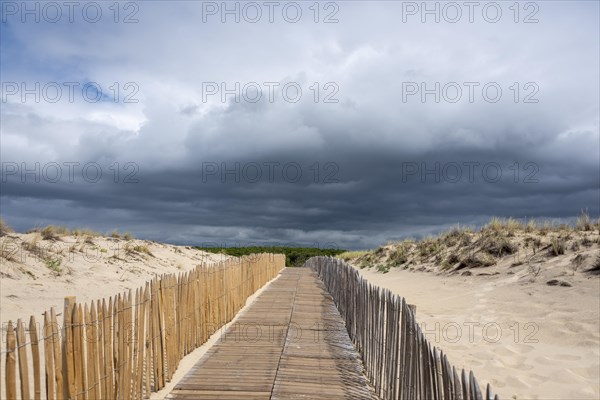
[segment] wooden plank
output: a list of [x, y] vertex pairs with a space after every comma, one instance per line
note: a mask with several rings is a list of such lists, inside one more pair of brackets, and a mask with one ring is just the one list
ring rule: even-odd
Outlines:
[[[286, 269], [277, 281], [268, 287], [225, 333], [223, 339], [211, 348], [170, 394], [168, 398], [206, 398], [215, 399], [270, 398], [274, 399], [293, 398], [294, 394], [310, 397], [319, 392], [319, 398], [340, 398], [346, 393], [357, 398], [371, 398], [372, 392], [364, 375], [360, 356], [353, 347], [340, 315], [322, 283], [313, 272], [307, 269]], [[217, 322], [228, 319], [242, 302], [232, 294], [212, 303], [211, 313]], [[237, 287], [242, 285], [242, 280], [237, 280], [234, 275], [222, 269], [210, 276], [215, 288], [223, 289], [225, 285]], [[271, 275], [265, 274], [263, 280]]]
[[123, 358], [122, 354], [123, 350], [123, 333], [124, 335], [123, 324], [122, 301], [121, 294], [114, 297], [113, 308], [113, 344], [114, 386], [113, 395], [115, 399], [119, 399], [122, 397], [123, 363]]
[[5, 376], [6, 398], [9, 400], [13, 400], [17, 398], [16, 379], [16, 340], [14, 327], [12, 321], [9, 321], [7, 326], [6, 365]]
[[152, 364], [152, 379], [153, 385], [152, 390], [157, 392], [160, 388], [159, 381], [159, 365], [158, 367], [159, 360], [158, 356], [159, 350], [159, 335], [157, 318], [158, 308], [158, 297], [157, 282], [156, 279], [151, 282], [151, 306], [150, 310], [151, 328], [151, 332]]
[[21, 399], [30, 399], [29, 375], [28, 368], [27, 356], [26, 351], [26, 340], [24, 322], [20, 319], [18, 319], [16, 332], [18, 355], [19, 374], [21, 393]]
[[[95, 378], [94, 377], [93, 349], [91, 341], [93, 333], [91, 332], [92, 324], [90, 310], [86, 303], [83, 308], [83, 332], [85, 339], [83, 340], [84, 344], [82, 348], [82, 357], [85, 357], [84, 363], [85, 363], [86, 374], [85, 378], [87, 383], [85, 397], [91, 400], [95, 400], [93, 386]], [[93, 339], [95, 342], [95, 337]]]
[[35, 320], [35, 316], [30, 316], [29, 331], [31, 343], [32, 357], [34, 378], [34, 400], [41, 400], [41, 368], [39, 347], [38, 338], [38, 334]]
[[462, 369], [461, 375], [461, 379], [463, 398], [465, 400], [471, 400], [469, 385], [466, 375], [466, 373], [464, 369]]
[[75, 369], [76, 397], [78, 399], [87, 400], [88, 396], [87, 373], [87, 367], [85, 357], [84, 340], [84, 325], [83, 312], [81, 304], [77, 304], [73, 310], [73, 352]]
[[150, 396], [151, 370], [152, 350], [151, 345], [152, 341], [151, 337], [152, 333], [152, 326], [151, 321], [152, 317], [150, 305], [150, 287], [149, 283], [146, 283], [144, 294], [144, 310], [143, 310], [145, 317], [147, 320], [147, 324], [145, 336], [145, 357], [146, 361], [145, 366], [145, 383], [144, 381], [145, 396], [143, 397], [147, 398]]
[[114, 330], [113, 309], [112, 296], [107, 303], [103, 300], [103, 311], [104, 319], [103, 323], [104, 327], [104, 333], [103, 337], [104, 343], [104, 373], [106, 377], [105, 386], [105, 398], [113, 400], [115, 391], [114, 382], [114, 360], [113, 356]]
[[49, 312], [44, 312], [44, 326], [43, 330], [44, 344], [45, 376], [47, 400], [56, 400], [56, 388], [55, 377], [54, 354], [53, 341], [58, 339], [53, 334], [51, 319]]
[[97, 321], [97, 337], [96, 344], [97, 360], [98, 388], [98, 399], [108, 399], [109, 397], [106, 388], [106, 383], [107, 381], [106, 376], [104, 354], [104, 318], [103, 303], [105, 303], [104, 299], [97, 301], [97, 315], [96, 313]]
[[61, 343], [59, 335], [59, 326], [57, 321], [55, 309], [52, 307], [50, 310], [50, 314], [52, 334], [52, 341], [54, 356], [54, 371], [56, 386], [56, 399], [60, 398], [64, 396], [66, 391], [63, 373], [63, 355], [61, 349]]
[[137, 372], [135, 386], [135, 398], [141, 400], [143, 396], [143, 379], [145, 340], [145, 300], [143, 288], [140, 288], [139, 299], [137, 310], [137, 343], [138, 358], [137, 359]]
[[132, 363], [133, 351], [133, 334], [132, 311], [132, 290], [131, 290], [124, 296], [123, 311], [124, 315], [123, 317], [125, 333], [124, 336], [124, 347], [123, 355], [125, 359], [123, 363], [124, 374], [123, 375], [123, 397], [126, 399], [130, 399], [132, 378], [131, 380], [133, 367]]
[[77, 391], [76, 390], [75, 373], [74, 360], [73, 323], [73, 312], [75, 305], [77, 299], [73, 296], [64, 297], [63, 322], [63, 342], [62, 353], [63, 357], [62, 366], [62, 374], [65, 381], [64, 386], [64, 397], [68, 399], [75, 399]]
[[[334, 300], [345, 322], [352, 341], [361, 355], [366, 371], [366, 376], [375, 387], [377, 393], [384, 398], [414, 399], [430, 398], [449, 399], [462, 398], [467, 399], [483, 397], [474, 375], [467, 379], [463, 372], [462, 385], [456, 372], [445, 355], [439, 355], [438, 351], [428, 343], [416, 320], [416, 306], [407, 304], [398, 296], [393, 296], [388, 291], [375, 288], [358, 275], [358, 271], [340, 260], [329, 257], [313, 257], [305, 264], [316, 271]], [[388, 311], [393, 305], [394, 297], [402, 300], [402, 311], [397, 317]], [[394, 344], [394, 326], [390, 327], [390, 323], [399, 327], [398, 338], [398, 346]], [[492, 397], [491, 392], [485, 396]], [[358, 307], [357, 302], [363, 303]]]
[[[96, 304], [92, 300], [90, 307], [91, 337], [87, 337], [87, 346], [91, 346], [91, 358], [92, 380], [90, 383], [90, 391], [94, 399], [102, 400], [103, 398], [101, 394], [101, 382], [100, 378], [101, 374], [99, 366], [99, 352], [98, 348], [100, 332]], [[88, 368], [90, 363], [88, 359]]]
[[139, 289], [136, 289], [132, 312], [133, 316], [133, 326], [132, 345], [133, 349], [132, 354], [132, 364], [131, 387], [130, 398], [134, 399], [137, 398], [137, 379], [139, 372], [138, 366], [139, 338], [139, 310], [140, 298]]

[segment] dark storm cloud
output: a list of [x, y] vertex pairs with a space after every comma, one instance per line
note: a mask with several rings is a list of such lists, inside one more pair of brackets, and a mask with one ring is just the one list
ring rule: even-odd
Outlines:
[[[139, 237], [190, 244], [211, 243], [234, 245], [253, 243], [280, 243], [357, 248], [374, 246], [391, 239], [429, 234], [456, 224], [482, 224], [492, 216], [569, 218], [585, 207], [594, 215], [599, 215], [600, 148], [598, 106], [597, 4], [555, 2], [544, 6], [540, 24], [524, 25], [505, 20], [498, 24], [421, 24], [418, 19], [399, 25], [401, 3], [341, 3], [339, 23], [327, 25], [302, 21], [298, 24], [204, 24], [195, 3], [167, 9], [157, 2], [143, 5], [139, 24], [51, 26], [3, 25], [3, 49], [9, 48], [15, 64], [2, 60], [3, 80], [96, 80], [104, 89], [118, 87], [122, 93], [115, 102], [21, 102], [14, 96], [2, 104], [1, 152], [3, 169], [0, 197], [3, 217], [18, 230], [49, 223], [133, 232]], [[422, 101], [420, 93], [404, 99], [406, 83], [426, 82], [428, 86], [475, 81], [481, 86], [492, 81], [504, 90], [499, 102], [486, 101], [479, 90], [473, 103], [464, 99], [455, 103], [429, 95]], [[221, 99], [221, 92], [206, 99], [206, 84], [231, 88], [253, 82], [263, 87], [260, 101]], [[264, 82], [292, 83], [304, 88], [301, 101], [269, 100]], [[42, 171], [53, 161], [63, 167], [62, 178], [53, 183]], [[133, 81], [139, 89], [134, 103], [122, 103], [126, 83]], [[523, 103], [523, 96], [534, 92], [528, 82], [536, 83], [538, 102]], [[94, 169], [81, 173], [87, 162], [100, 167], [103, 176], [95, 183]], [[38, 182], [31, 181], [34, 174], [21, 177], [23, 166], [31, 170], [39, 162]], [[72, 182], [63, 163], [78, 162]], [[35, 68], [23, 68], [25, 58], [38, 60]], [[518, 83], [520, 101], [514, 102], [514, 82]], [[337, 102], [324, 103], [324, 96], [331, 93]], [[315, 81], [320, 92], [319, 101], [313, 99]], [[41, 60], [52, 60], [45, 69]]]

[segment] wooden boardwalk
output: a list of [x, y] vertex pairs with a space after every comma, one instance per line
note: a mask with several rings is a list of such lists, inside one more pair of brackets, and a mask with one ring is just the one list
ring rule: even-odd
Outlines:
[[269, 285], [226, 332], [223, 336], [186, 375], [169, 395], [170, 399], [375, 399], [373, 391], [363, 373], [363, 365], [349, 338], [343, 321], [323, 284], [313, 271], [307, 268], [285, 268], [279, 278]]

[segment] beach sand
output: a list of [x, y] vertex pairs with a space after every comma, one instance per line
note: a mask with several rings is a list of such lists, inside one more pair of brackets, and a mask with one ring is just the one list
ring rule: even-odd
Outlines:
[[0, 264], [0, 284], [1, 296], [0, 319], [4, 325], [11, 319], [14, 323], [18, 317], [28, 321], [31, 314], [39, 321], [43, 320], [42, 313], [54, 306], [59, 314], [62, 310], [65, 296], [76, 296], [77, 302], [81, 304], [119, 294], [131, 289], [135, 290], [158, 275], [184, 272], [192, 269], [202, 263], [210, 264], [227, 258], [227, 256], [200, 251], [186, 246], [178, 246], [142, 240], [126, 240], [99, 236], [90, 238], [87, 244], [81, 237], [64, 236], [57, 240], [42, 240], [37, 233], [23, 234], [13, 233], [0, 239], [0, 246], [12, 261], [3, 258]]
[[504, 273], [491, 276], [477, 276], [445, 275], [396, 269], [384, 274], [373, 269], [364, 269], [360, 272], [370, 283], [386, 288], [406, 298], [409, 303], [417, 305], [417, 319], [429, 340], [446, 353], [451, 363], [459, 368], [472, 369], [482, 386], [489, 382], [501, 399], [600, 399], [600, 281], [597, 277], [573, 276], [568, 278], [573, 287], [548, 286], [543, 279], [530, 280], [526, 271], [510, 274]]

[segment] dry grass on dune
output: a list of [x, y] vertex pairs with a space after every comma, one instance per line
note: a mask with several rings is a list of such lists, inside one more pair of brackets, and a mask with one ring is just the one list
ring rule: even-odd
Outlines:
[[600, 395], [599, 369], [600, 345], [600, 224], [584, 212], [573, 225], [554, 225], [548, 222], [493, 219], [479, 230], [457, 227], [435, 237], [390, 243], [349, 260], [370, 283], [390, 290], [418, 306], [417, 318], [429, 340], [433, 340], [457, 366], [473, 369], [482, 382], [489, 382], [502, 399], [598, 399]]
[[565, 262], [571, 265], [573, 272], [598, 273], [600, 256], [600, 220], [594, 222], [586, 211], [581, 213], [573, 227], [563, 224], [559, 225], [531, 220], [525, 223], [512, 218], [506, 219], [493, 218], [477, 232], [474, 228], [457, 226], [435, 237], [429, 237], [419, 240], [410, 239], [389, 243], [374, 250], [365, 252], [348, 252], [338, 256], [360, 268], [374, 267], [381, 272], [388, 272], [394, 268], [452, 273], [507, 264], [511, 267], [521, 266], [531, 268], [552, 258], [569, 258]]
[[6, 224], [6, 223], [3, 218], [0, 217], [0, 237], [4, 236], [10, 233], [14, 232], [12, 228]]
[[3, 234], [0, 238], [0, 287], [3, 323], [9, 319], [21, 318], [47, 308], [48, 304], [59, 307], [65, 295], [77, 295], [78, 301], [85, 301], [100, 298], [143, 285], [157, 275], [187, 271], [202, 263], [211, 263], [229, 258], [229, 256], [212, 254], [187, 246], [179, 246], [138, 239], [124, 239], [122, 234], [119, 238], [104, 236], [86, 229], [67, 231], [55, 227], [38, 229], [29, 233], [3, 233], [8, 231], [4, 222], [1, 226]]

